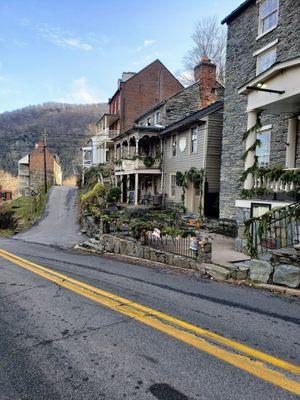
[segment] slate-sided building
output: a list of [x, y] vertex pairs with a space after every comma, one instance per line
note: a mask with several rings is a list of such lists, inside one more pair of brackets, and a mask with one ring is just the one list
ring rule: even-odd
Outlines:
[[[222, 152], [220, 205], [220, 216], [242, 222], [245, 218], [249, 218], [255, 206], [258, 213], [262, 212], [270, 207], [283, 206], [292, 202], [294, 198], [289, 198], [288, 194], [296, 191], [295, 185], [287, 185], [280, 181], [259, 181], [254, 173], [249, 173], [240, 187], [238, 183], [244, 171], [256, 164], [259, 169], [275, 167], [297, 171], [300, 165], [300, 0], [246, 0], [222, 21], [228, 25], [226, 72], [226, 83], [224, 103], [224, 122]], [[263, 200], [257, 196], [254, 189], [259, 187], [266, 189], [270, 196]], [[247, 140], [243, 140], [243, 133], [256, 125], [260, 118], [262, 127], [248, 135]], [[241, 198], [241, 189], [249, 194], [248, 198]], [[253, 145], [256, 139], [260, 140], [261, 146]], [[244, 153], [247, 159], [240, 159]]]

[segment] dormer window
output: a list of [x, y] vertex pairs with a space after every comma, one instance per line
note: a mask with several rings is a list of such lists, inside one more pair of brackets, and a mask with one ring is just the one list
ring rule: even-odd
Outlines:
[[278, 23], [278, 18], [279, 0], [262, 0], [260, 4], [260, 13], [259, 30], [259, 34], [260, 36], [270, 31], [276, 27]]
[[160, 111], [159, 111], [155, 113], [155, 124], [159, 124], [160, 120]]

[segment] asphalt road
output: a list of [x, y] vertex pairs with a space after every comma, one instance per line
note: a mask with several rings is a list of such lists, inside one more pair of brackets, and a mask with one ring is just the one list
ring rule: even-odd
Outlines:
[[38, 225], [26, 231], [15, 236], [15, 238], [23, 241], [43, 244], [54, 245], [64, 248], [70, 248], [80, 241], [85, 240], [80, 237], [80, 228], [77, 222], [77, 189], [71, 186], [55, 186], [50, 189], [49, 200], [47, 203], [44, 217], [42, 219]]
[[[199, 399], [298, 399], [294, 393], [258, 377], [219, 358], [218, 353], [210, 354], [167, 334], [73, 291], [54, 283], [16, 263], [4, 258], [0, 255], [0, 400], [91, 399], [119, 400], [124, 399], [192, 400]], [[0, 239], [0, 248], [77, 280], [180, 319], [211, 332], [215, 332], [235, 341], [293, 364], [300, 364], [300, 301], [294, 298], [284, 297], [247, 287], [235, 286], [182, 275], [161, 269], [127, 264], [111, 258], [85, 254], [56, 246], [63, 233], [58, 231], [53, 235], [50, 231], [46, 236], [48, 245], [32, 243], [37, 238], [41, 240], [49, 215], [41, 222], [40, 236], [38, 226], [27, 232], [26, 240]], [[66, 197], [74, 190], [62, 188]], [[286, 373], [294, 381], [300, 377]], [[77, 226], [73, 237], [80, 237]], [[68, 210], [68, 201], [62, 201], [63, 206]], [[76, 205], [72, 209], [76, 215]]]

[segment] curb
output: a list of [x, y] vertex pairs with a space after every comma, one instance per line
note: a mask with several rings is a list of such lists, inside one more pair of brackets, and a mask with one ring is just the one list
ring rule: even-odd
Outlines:
[[[192, 277], [197, 278], [212, 280], [216, 282], [223, 283], [232, 284], [237, 286], [241, 286], [241, 285], [254, 288], [267, 290], [273, 292], [296, 297], [300, 297], [300, 290], [276, 285], [254, 283], [250, 281], [238, 281], [230, 278], [229, 280], [212, 279], [212, 277], [208, 278], [202, 275], [200, 271], [193, 270], [182, 268], [167, 264], [157, 262], [120, 254], [110, 253], [101, 253], [96, 250], [83, 247], [80, 245], [76, 245], [73, 249], [80, 251], [109, 258], [118, 260], [122, 262], [127, 262], [134, 265], [140, 265], [152, 268], [158, 268], [162, 269]], [[211, 264], [220, 266], [221, 265], [212, 262]]]
[[265, 289], [274, 292], [278, 292], [284, 294], [290, 295], [295, 297], [299, 297], [300, 299], [300, 290], [298, 289], [294, 289], [286, 287], [276, 285], [268, 284], [262, 284], [254, 283], [250, 285], [257, 288]]
[[200, 271], [189, 269], [179, 267], [154, 261], [144, 259], [126, 255], [111, 253], [105, 252], [107, 253], [103, 253], [96, 251], [98, 250], [90, 249], [86, 248], [79, 245], [76, 245], [73, 249], [88, 253], [91, 253], [95, 255], [100, 255], [105, 258], [115, 259], [123, 262], [127, 262], [134, 265], [140, 265], [152, 268], [158, 268], [171, 271], [186, 275], [191, 276], [198, 278], [200, 275]]

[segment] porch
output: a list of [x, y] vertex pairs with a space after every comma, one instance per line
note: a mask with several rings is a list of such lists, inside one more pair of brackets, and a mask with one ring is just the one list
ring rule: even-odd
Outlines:
[[120, 175], [116, 175], [117, 179], [117, 184], [121, 190], [121, 201], [127, 204], [136, 206], [141, 205], [149, 206], [150, 205], [158, 206], [162, 204], [162, 195], [160, 191], [161, 187], [161, 177], [160, 173], [149, 173], [137, 172], [135, 173], [129, 173]]

